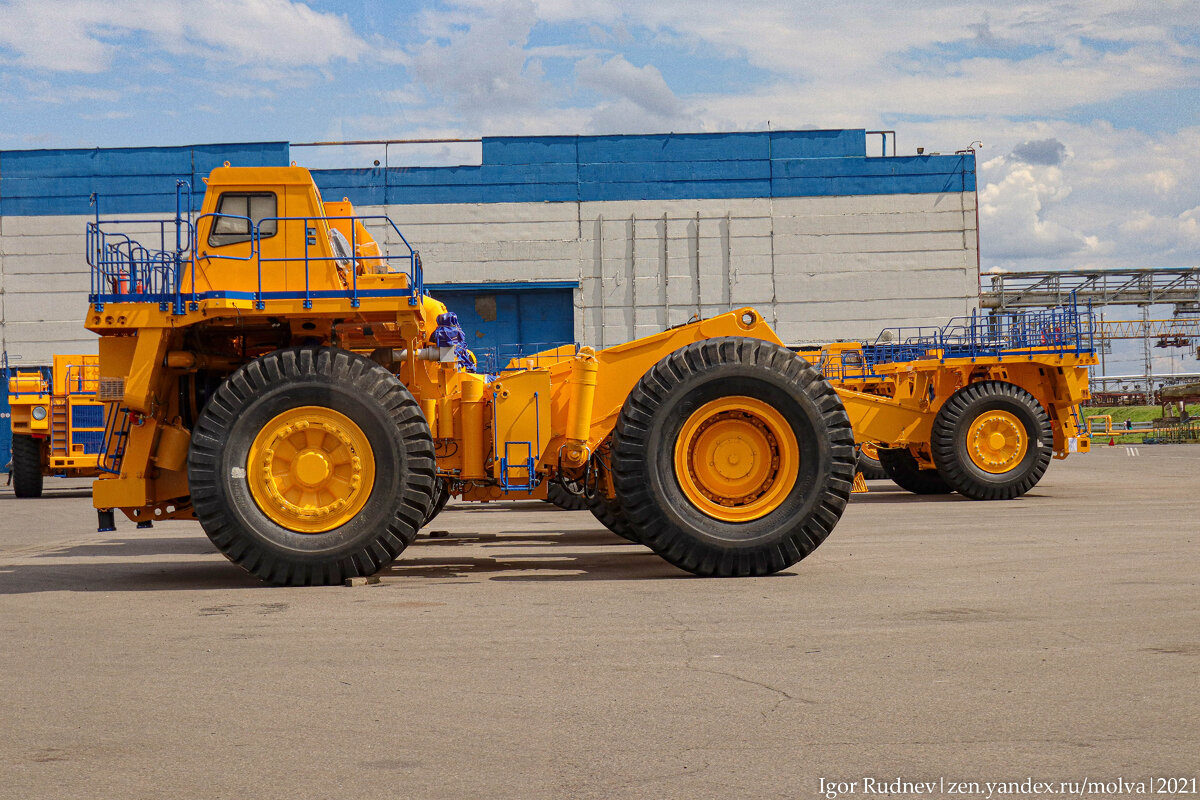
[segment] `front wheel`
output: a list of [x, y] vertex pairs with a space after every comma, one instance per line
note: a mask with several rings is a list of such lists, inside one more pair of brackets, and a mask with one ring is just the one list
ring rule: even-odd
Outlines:
[[413, 396], [390, 372], [366, 358], [332, 347], [297, 347], [273, 352], [242, 366], [219, 386], [197, 421], [188, 458], [189, 485], [196, 515], [213, 544], [229, 559], [267, 582], [292, 585], [337, 584], [351, 577], [370, 575], [392, 561], [415, 537], [434, 500], [435, 460], [430, 431]]
[[1010, 383], [999, 381], [981, 381], [958, 390], [939, 410], [934, 420], [931, 447], [934, 462], [946, 482], [964, 496], [980, 500], [1012, 499], [1023, 495], [1036, 485], [1047, 469], [1053, 454], [1053, 434], [1049, 417], [1039, 402], [1028, 392]]
[[12, 440], [12, 478], [14, 494], [17, 498], [39, 498], [43, 491], [42, 450], [42, 441], [27, 435], [13, 435]]
[[845, 410], [832, 387], [808, 364], [783, 347], [756, 339], [724, 336], [695, 343], [669, 354], [645, 374], [627, 398], [615, 428], [612, 465], [617, 502], [642, 542], [679, 568], [703, 576], [749, 576], [770, 574], [789, 567], [815, 550], [833, 530], [848, 501], [855, 470], [853, 435]]

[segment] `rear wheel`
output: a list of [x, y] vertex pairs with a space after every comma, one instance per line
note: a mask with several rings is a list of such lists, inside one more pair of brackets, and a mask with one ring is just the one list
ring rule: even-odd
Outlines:
[[985, 500], [1017, 498], [1033, 488], [1045, 473], [1053, 454], [1053, 435], [1050, 420], [1040, 403], [1024, 389], [1002, 381], [983, 381], [962, 388], [949, 398], [935, 417], [931, 442], [932, 458], [948, 484], [966, 497]]
[[637, 533], [615, 500], [598, 491], [585, 497], [586, 507], [600, 523], [617, 535], [631, 542], [638, 542]]
[[557, 477], [550, 480], [547, 489], [548, 501], [565, 510], [584, 510], [588, 508], [587, 501], [583, 493], [583, 487], [570, 478]]
[[936, 469], [922, 468], [917, 460], [907, 448], [879, 448], [877, 451], [881, 465], [887, 476], [902, 488], [912, 493], [929, 495], [952, 493], [953, 490]]
[[36, 498], [41, 496], [43, 491], [42, 454], [42, 444], [40, 440], [28, 435], [13, 435], [12, 440], [12, 478], [14, 495], [19, 498]]
[[209, 538], [230, 560], [266, 581], [279, 584], [338, 584], [350, 577], [370, 575], [389, 563], [412, 541], [434, 502], [435, 461], [430, 431], [412, 395], [390, 372], [365, 358], [336, 348], [300, 347], [275, 351], [243, 366], [219, 386], [197, 421], [188, 458], [189, 485], [196, 514]]
[[450, 491], [445, 480], [439, 478], [435, 478], [433, 486], [433, 501], [422, 523], [422, 528], [430, 524], [442, 511], [450, 498]]
[[787, 568], [812, 552], [831, 533], [847, 503], [854, 475], [855, 461], [852, 431], [843, 407], [832, 387], [810, 365], [785, 348], [756, 339], [728, 337], [697, 342], [672, 353], [650, 369], [631, 392], [618, 419], [613, 440], [612, 468], [618, 503], [642, 542], [679, 568], [704, 576], [765, 575]]
[[879, 460], [877, 445], [871, 442], [863, 442], [858, 447], [858, 469], [863, 475], [864, 479], [871, 480], [887, 479], [888, 475]]

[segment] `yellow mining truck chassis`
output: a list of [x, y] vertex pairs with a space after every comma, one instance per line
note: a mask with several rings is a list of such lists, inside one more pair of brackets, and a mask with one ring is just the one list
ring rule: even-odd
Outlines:
[[104, 428], [104, 406], [95, 399], [98, 366], [96, 355], [54, 355], [52, 367], [14, 367], [8, 381], [8, 389], [12, 413], [13, 448], [12, 481], [15, 496], [22, 498], [38, 497], [42, 494], [45, 476], [76, 477], [95, 477]]
[[[865, 464], [875, 452], [882, 472], [910, 491], [929, 495], [956, 491], [974, 499], [1009, 499], [1023, 495], [1039, 482], [1051, 459], [1090, 450], [1090, 436], [1080, 426], [1079, 405], [1089, 398], [1088, 367], [1097, 363], [1091, 340], [1091, 316], [1066, 308], [1044, 315], [1008, 315], [1012, 319], [971, 321], [951, 326], [957, 333], [956, 341], [946, 343], [934, 335], [920, 347], [911, 345], [883, 347], [842, 342], [800, 352], [815, 363], [836, 388], [854, 428], [856, 442], [866, 450]], [[1020, 336], [997, 336], [981, 345], [960, 331], [1020, 331]]]
[[424, 292], [420, 258], [389, 219], [356, 217], [349, 202], [323, 202], [307, 171], [299, 168], [225, 168], [213, 170], [198, 218], [180, 212], [158, 248], [135, 245], [104, 219], [89, 224], [88, 249], [93, 281], [87, 326], [100, 335], [99, 396], [111, 409], [93, 497], [104, 529], [112, 527], [114, 509], [135, 520], [195, 518], [227, 558], [271, 583], [323, 584], [374, 573], [397, 556], [453, 495], [470, 502], [545, 497], [551, 483], [605, 510], [612, 530], [645, 544], [672, 564], [699, 575], [761, 575], [784, 569], [813, 551], [830, 533], [846, 505], [854, 470], [853, 434], [842, 403], [816, 369], [786, 350], [758, 312], [745, 308], [600, 351], [570, 346], [523, 359], [492, 377], [476, 373], [455, 316]]

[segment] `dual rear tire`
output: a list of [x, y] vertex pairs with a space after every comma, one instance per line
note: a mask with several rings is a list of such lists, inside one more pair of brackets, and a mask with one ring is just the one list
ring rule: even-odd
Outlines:
[[547, 490], [547, 501], [564, 510], [575, 511], [588, 509], [588, 504], [583, 487], [575, 480], [560, 476], [549, 479]]
[[888, 478], [887, 473], [881, 463], [877, 445], [870, 442], [863, 442], [857, 448], [858, 460], [857, 464], [858, 470], [866, 480], [878, 480]]

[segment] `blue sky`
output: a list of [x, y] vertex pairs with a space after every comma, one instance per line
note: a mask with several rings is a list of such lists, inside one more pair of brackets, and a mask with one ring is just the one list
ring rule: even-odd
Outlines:
[[[1200, 3], [1190, 0], [1064, 0], [1054, 3], [922, 2], [919, 7], [894, 2], [769, 0], [731, 5], [724, 0], [473, 0], [434, 2], [192, 0], [0, 0], [0, 148], [125, 146], [273, 140], [293, 141], [532, 134], [740, 130], [799, 127], [897, 129], [900, 152], [956, 150], [978, 141], [982, 268], [1194, 265], [1200, 258]], [[388, 148], [390, 163], [469, 163], [478, 157], [477, 146]], [[370, 164], [376, 147], [347, 151], [295, 150], [295, 158], [313, 166]]]

